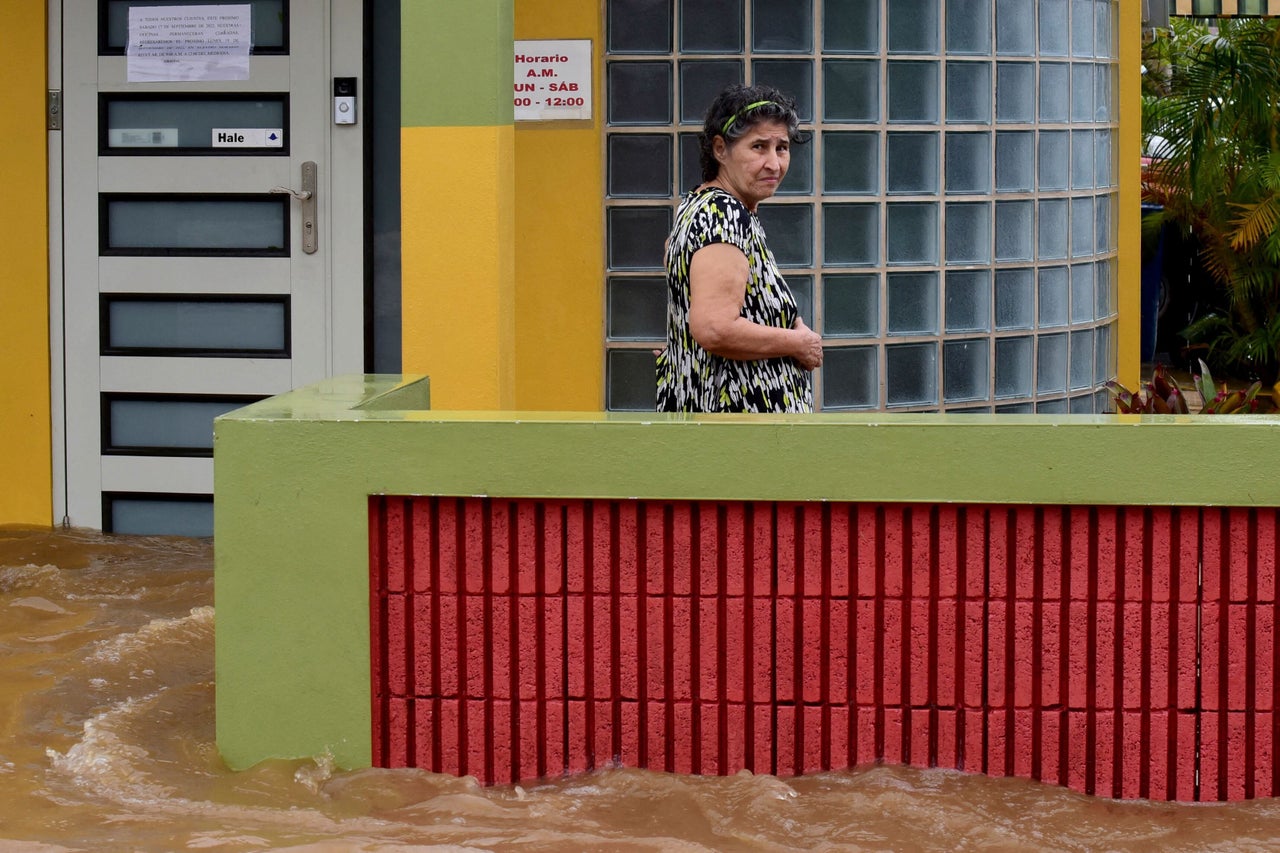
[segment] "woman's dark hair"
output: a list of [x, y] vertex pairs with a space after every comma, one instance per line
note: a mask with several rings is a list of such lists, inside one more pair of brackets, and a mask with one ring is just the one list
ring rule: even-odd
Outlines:
[[799, 129], [799, 118], [794, 101], [774, 87], [765, 85], [748, 86], [733, 84], [721, 92], [707, 110], [702, 131], [699, 135], [701, 169], [703, 182], [714, 180], [719, 172], [719, 164], [714, 155], [714, 141], [716, 136], [722, 136], [730, 145], [745, 134], [755, 125], [763, 121], [776, 121], [786, 125], [790, 141], [795, 144], [807, 142], [810, 135]]

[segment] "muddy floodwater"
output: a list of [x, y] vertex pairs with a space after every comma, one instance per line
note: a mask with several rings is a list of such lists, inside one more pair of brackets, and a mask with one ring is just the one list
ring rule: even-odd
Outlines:
[[745, 774], [724, 778], [703, 778], [621, 769], [506, 787], [480, 788], [474, 781], [416, 771], [339, 771], [323, 755], [296, 761], [271, 761], [237, 774], [222, 765], [214, 743], [213, 606], [213, 544], [193, 539], [109, 537], [86, 532], [0, 528], [0, 851], [106, 850], [331, 851], [463, 850], [541, 851], [1012, 850], [1162, 851], [1179, 850], [1280, 851], [1280, 799], [1207, 806], [1109, 801], [1023, 781], [879, 766], [791, 779]]

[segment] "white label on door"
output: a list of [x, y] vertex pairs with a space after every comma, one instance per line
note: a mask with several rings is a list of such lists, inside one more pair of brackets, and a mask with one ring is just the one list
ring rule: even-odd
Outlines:
[[283, 147], [283, 133], [281, 128], [213, 128], [212, 133], [212, 139], [211, 146], [215, 148], [260, 148]]
[[160, 147], [176, 147], [178, 143], [178, 128], [110, 128], [109, 133], [109, 148]]

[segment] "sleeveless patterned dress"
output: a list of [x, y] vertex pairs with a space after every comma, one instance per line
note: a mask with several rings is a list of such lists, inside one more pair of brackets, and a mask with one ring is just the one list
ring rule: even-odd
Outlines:
[[791, 357], [743, 361], [713, 355], [698, 345], [689, 332], [690, 283], [689, 270], [694, 252], [712, 243], [728, 243], [740, 249], [748, 259], [749, 273], [742, 316], [758, 324], [790, 328], [799, 314], [797, 303], [766, 244], [764, 230], [757, 216], [731, 194], [715, 186], [691, 191], [680, 202], [666, 252], [668, 295], [667, 342], [657, 361], [657, 410], [669, 412], [760, 412], [783, 413], [813, 411], [813, 396], [810, 375]]

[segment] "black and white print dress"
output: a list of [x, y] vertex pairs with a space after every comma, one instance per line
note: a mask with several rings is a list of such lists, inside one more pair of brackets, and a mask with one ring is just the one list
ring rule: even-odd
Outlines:
[[742, 361], [712, 355], [697, 344], [689, 331], [690, 287], [689, 271], [694, 252], [713, 243], [728, 243], [740, 249], [748, 259], [749, 273], [741, 316], [760, 325], [790, 328], [799, 314], [797, 303], [766, 244], [764, 230], [757, 216], [731, 194], [715, 186], [694, 190], [681, 199], [666, 250], [668, 301], [666, 347], [657, 360], [657, 410], [673, 412], [764, 412], [783, 413], [812, 411], [813, 401], [810, 375], [791, 357]]

